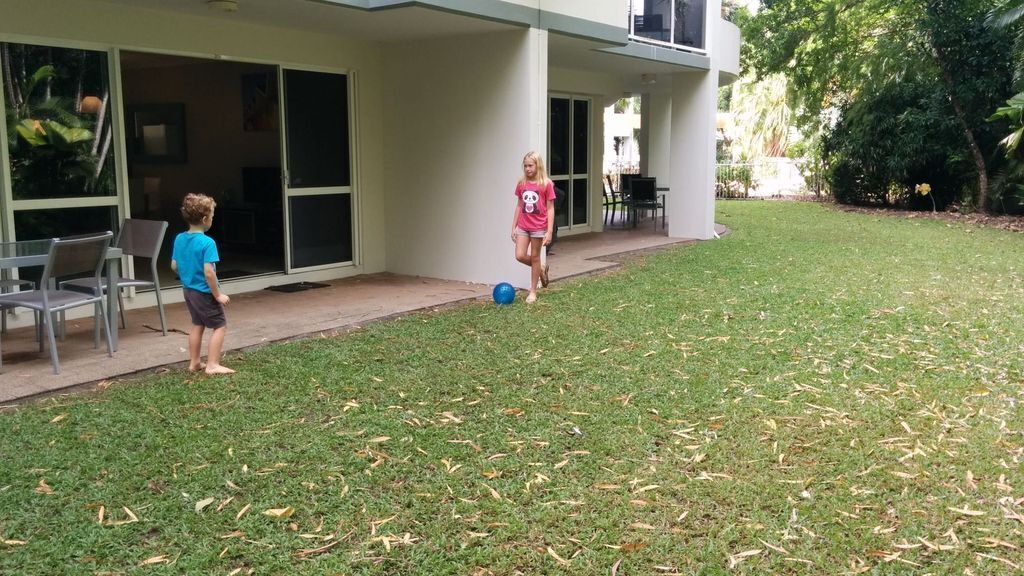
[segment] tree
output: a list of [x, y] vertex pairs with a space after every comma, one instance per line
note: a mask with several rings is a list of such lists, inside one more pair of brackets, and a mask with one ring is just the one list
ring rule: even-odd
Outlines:
[[747, 79], [741, 79], [734, 88], [734, 95], [731, 109], [734, 115], [734, 123], [741, 129], [733, 144], [733, 151], [738, 154], [741, 161], [750, 161], [763, 156], [778, 157], [785, 156], [790, 140], [790, 131], [793, 124], [793, 111], [789, 101], [788, 81], [783, 74], [776, 74], [753, 83]]
[[970, 159], [963, 167], [975, 174], [973, 202], [981, 209], [988, 209], [986, 159], [991, 150], [990, 128], [984, 120], [996, 103], [1006, 99], [1009, 82], [1009, 36], [982, 25], [991, 0], [762, 0], [762, 9], [744, 28], [744, 37], [758, 39], [744, 55], [746, 64], [763, 77], [772, 73], [785, 73], [798, 97], [797, 123], [806, 131], [833, 129], [838, 111], [852, 112], [851, 104], [891, 92], [893, 86], [913, 79], [919, 89], [927, 79], [945, 98], [947, 114], [956, 119], [959, 129], [951, 160]]

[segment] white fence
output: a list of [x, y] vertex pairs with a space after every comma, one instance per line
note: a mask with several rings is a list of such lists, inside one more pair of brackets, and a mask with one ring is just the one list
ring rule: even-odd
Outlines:
[[772, 197], [807, 195], [821, 195], [823, 191], [820, 176], [808, 161], [785, 158], [767, 158], [756, 162], [745, 163], [718, 164], [716, 168], [716, 197], [723, 198]]

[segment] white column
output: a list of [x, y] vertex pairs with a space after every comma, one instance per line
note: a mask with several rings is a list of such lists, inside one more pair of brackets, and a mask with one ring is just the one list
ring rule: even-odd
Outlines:
[[651, 107], [650, 96], [648, 93], [640, 94], [641, 102], [641, 111], [640, 109], [641, 121], [640, 130], [637, 143], [638, 147], [639, 159], [638, 166], [641, 173], [647, 175], [649, 167], [649, 158], [650, 144]]
[[[531, 27], [529, 31], [528, 48], [531, 60], [529, 69], [530, 93], [530, 133], [531, 149], [537, 152], [541, 158], [547, 158], [548, 132], [548, 31]], [[531, 269], [512, 259], [513, 272], [509, 281], [518, 288], [530, 289]], [[515, 199], [509, 195], [510, 206], [514, 205]], [[517, 173], [521, 176], [522, 172], [521, 167]], [[512, 249], [512, 245], [509, 241], [509, 248]], [[519, 160], [523, 159], [521, 154]]]
[[[644, 95], [649, 104], [644, 119], [648, 124], [647, 132], [648, 142], [646, 169], [641, 172], [645, 175], [656, 178], [659, 186], [668, 186], [670, 179], [672, 119], [672, 98], [668, 89]], [[663, 83], [666, 79], [670, 78], [662, 78]]]
[[714, 235], [714, 187], [715, 139], [717, 96], [717, 71], [713, 68], [706, 72], [682, 73], [675, 74], [672, 79], [670, 192], [667, 198], [668, 233], [670, 237], [708, 239]]
[[529, 48], [532, 61], [529, 72], [531, 84], [531, 123], [530, 139], [534, 144], [534, 150], [543, 158], [547, 158], [548, 129], [548, 31], [531, 27], [529, 34]]

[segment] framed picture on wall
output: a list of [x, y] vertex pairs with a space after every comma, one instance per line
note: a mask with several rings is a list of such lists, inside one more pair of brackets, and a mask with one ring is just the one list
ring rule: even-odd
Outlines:
[[129, 123], [128, 146], [129, 161], [134, 163], [151, 164], [185, 163], [187, 159], [185, 113], [184, 103], [144, 103], [127, 105], [127, 118]]
[[278, 102], [277, 75], [272, 72], [243, 73], [242, 78], [243, 131], [278, 131]]

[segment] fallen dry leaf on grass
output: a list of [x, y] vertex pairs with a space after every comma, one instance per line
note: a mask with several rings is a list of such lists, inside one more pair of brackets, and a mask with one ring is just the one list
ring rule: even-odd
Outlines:
[[264, 511], [264, 515], [277, 519], [286, 519], [292, 516], [295, 511], [293, 507], [289, 506], [284, 508], [270, 509]]
[[138, 566], [144, 566], [156, 564], [169, 562], [166, 555], [157, 555], [159, 556], [154, 556], [140, 562]]
[[133, 513], [133, 511], [126, 507], [122, 507], [122, 509], [125, 513], [129, 519], [117, 521], [111, 521], [106, 525], [111, 526], [119, 526], [134, 523], [139, 521], [138, 517]]
[[211, 497], [199, 501], [195, 503], [194, 508], [195, 513], [199, 513], [208, 506], [214, 502], [215, 498]]
[[972, 510], [965, 507], [965, 508], [960, 509], [952, 507], [947, 507], [947, 510], [961, 514], [969, 516], [984, 516], [986, 513], [983, 511]]
[[741, 562], [750, 557], [758, 555], [764, 551], [761, 549], [753, 549], [731, 555], [729, 558], [729, 569], [733, 568]]
[[342, 542], [338, 541], [335, 541], [326, 545], [316, 548], [300, 550], [293, 555], [299, 558], [305, 558], [325, 553]]
[[547, 554], [557, 561], [560, 565], [567, 566], [571, 565], [570, 561], [566, 560], [560, 556], [549, 546], [546, 549]]
[[251, 504], [246, 504], [236, 515], [235, 519], [237, 520], [239, 519], [248, 512], [251, 507]]

